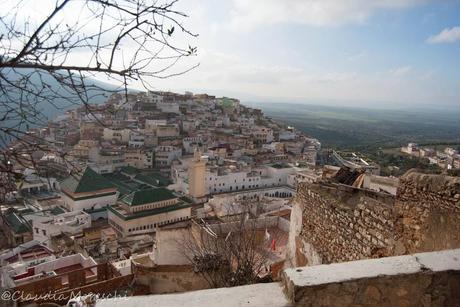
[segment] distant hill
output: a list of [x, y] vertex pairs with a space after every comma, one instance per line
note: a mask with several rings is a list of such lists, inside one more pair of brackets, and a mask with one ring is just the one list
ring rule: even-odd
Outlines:
[[[6, 128], [13, 127], [22, 131], [44, 125], [47, 121], [52, 119], [70, 109], [77, 107], [81, 102], [76, 94], [72, 95], [64, 88], [48, 73], [44, 71], [38, 71], [31, 69], [22, 69], [15, 71], [11, 69], [3, 69], [2, 73], [10, 81], [15, 82], [19, 81], [22, 75], [30, 76], [28, 90], [35, 91], [34, 86], [41, 88], [41, 84], [47, 84], [49, 87], [41, 94], [47, 97], [60, 96], [69, 97], [73, 102], [63, 99], [42, 100], [33, 107], [40, 112], [41, 119], [40, 123], [34, 124], [30, 123], [17, 128], [17, 121], [12, 119], [4, 120], [0, 122], [1, 128]], [[122, 89], [114, 85], [89, 78], [87, 78], [84, 83], [90, 86], [93, 85], [99, 89], [94, 89], [88, 90], [88, 96], [91, 97], [90, 103], [98, 104], [106, 101], [111, 92], [118, 91], [122, 91]], [[26, 93], [19, 90], [12, 90], [8, 92], [10, 96], [0, 94], [0, 101], [8, 103], [11, 96], [15, 100], [19, 100], [20, 96]], [[0, 131], [3, 140], [0, 144], [0, 148], [4, 146], [4, 141], [9, 142], [15, 139]], [[6, 114], [6, 108], [0, 103], [0, 115]], [[11, 102], [8, 107], [13, 106], [18, 107]], [[59, 94], [54, 96], [53, 92]]]
[[441, 109], [428, 111], [415, 109], [411, 110], [371, 109], [352, 107], [345, 107], [282, 103], [242, 103], [262, 109], [264, 114], [274, 119], [296, 127], [303, 132], [319, 139], [325, 147], [332, 147], [346, 149], [356, 149], [361, 150], [382, 147], [395, 147], [412, 142], [423, 143], [460, 142], [460, 111]]
[[[54, 91], [65, 96], [70, 94], [48, 73], [42, 70], [38, 75], [37, 70], [29, 69], [24, 69], [16, 70], [20, 73], [10, 69], [5, 69], [1, 72], [7, 76], [8, 80], [17, 81], [22, 76], [19, 74], [31, 75], [30, 82], [31, 84], [40, 85], [41, 82], [50, 85], [50, 92]], [[110, 93], [106, 93], [109, 91], [120, 91], [121, 89], [115, 85], [99, 81], [91, 78], [87, 78], [85, 83], [89, 85], [94, 85], [102, 89], [100, 90], [93, 89], [88, 91], [89, 96], [93, 97], [90, 102], [96, 104], [105, 102]], [[42, 101], [36, 106], [48, 119], [50, 119], [64, 112], [68, 109], [77, 106], [63, 99], [56, 99], [52, 101], [53, 105], [46, 101]], [[78, 101], [76, 94], [74, 101]], [[19, 92], [15, 92], [14, 95], [19, 95]], [[32, 90], [32, 86], [28, 88]], [[5, 97], [1, 97], [2, 100]]]

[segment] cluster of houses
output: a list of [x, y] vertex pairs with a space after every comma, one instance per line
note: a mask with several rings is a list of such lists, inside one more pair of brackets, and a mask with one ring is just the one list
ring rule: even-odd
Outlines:
[[408, 143], [408, 145], [401, 148], [401, 152], [406, 153], [410, 155], [415, 157], [424, 158], [428, 159], [431, 164], [435, 164], [444, 169], [460, 169], [460, 155], [458, 150], [451, 147], [445, 147], [443, 151], [438, 150], [428, 147], [422, 147], [415, 143]]
[[[132, 277], [134, 262], [142, 260], [143, 265], [187, 266], [187, 259], [173, 254], [182, 231], [219, 229], [243, 215], [254, 223], [263, 234], [272, 239], [266, 249], [272, 253], [271, 262], [264, 273], [275, 277], [284, 260], [284, 251], [288, 236], [291, 199], [299, 182], [319, 178], [321, 171], [316, 168], [320, 142], [291, 127], [276, 122], [264, 116], [260, 110], [242, 106], [238, 100], [224, 97], [218, 98], [209, 95], [179, 94], [167, 92], [138, 92], [126, 94], [112, 94], [104, 104], [87, 106], [70, 110], [49, 122], [47, 127], [30, 130], [27, 137], [35, 142], [41, 142], [42, 151], [35, 151], [21, 161], [11, 161], [16, 172], [23, 175], [12, 179], [13, 188], [8, 190], [1, 205], [1, 235], [5, 237], [0, 258], [2, 262], [1, 281], [3, 287], [27, 289], [33, 292], [51, 285], [60, 291], [100, 282], [110, 285], [114, 279]], [[19, 142], [11, 145], [17, 148], [25, 145]]]

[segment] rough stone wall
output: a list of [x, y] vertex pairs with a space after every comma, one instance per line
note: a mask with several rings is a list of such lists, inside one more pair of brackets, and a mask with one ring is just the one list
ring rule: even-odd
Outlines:
[[401, 183], [399, 187], [395, 207], [395, 231], [396, 247], [395, 254], [399, 254], [439, 250], [456, 248], [460, 247], [460, 178], [437, 175], [432, 175], [422, 174], [411, 171], [404, 175], [401, 179]]
[[393, 222], [391, 217], [394, 204], [394, 198], [385, 194], [353, 188], [348, 186], [323, 183], [316, 184], [301, 184], [296, 197], [296, 203], [302, 207], [302, 228], [296, 240], [296, 247], [308, 253], [303, 264], [300, 260], [296, 265], [317, 264], [308, 262], [319, 257], [315, 262], [326, 263], [346, 261], [391, 255], [393, 243], [392, 238]]
[[419, 274], [408, 276], [383, 277], [352, 282], [346, 282], [307, 288], [297, 294], [297, 299], [294, 306], [341, 306], [339, 307], [348, 306], [385, 306], [389, 307], [396, 306], [406, 307], [413, 306], [459, 306], [460, 302], [460, 298], [456, 290], [460, 285], [460, 274], [456, 273], [440, 273], [435, 276], [426, 274]]
[[460, 247], [460, 178], [437, 175], [427, 175], [409, 171], [401, 180], [396, 197], [389, 194], [327, 182], [303, 183], [299, 185], [291, 215], [290, 247], [288, 263], [293, 266], [298, 266], [347, 261], [412, 253], [456, 248]]

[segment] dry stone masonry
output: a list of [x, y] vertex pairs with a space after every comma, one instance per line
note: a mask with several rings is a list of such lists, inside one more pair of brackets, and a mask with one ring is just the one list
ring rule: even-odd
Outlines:
[[398, 191], [395, 210], [396, 215], [395, 235], [397, 239], [401, 244], [399, 253], [411, 253], [425, 251], [430, 251], [456, 248], [460, 247], [460, 178], [436, 175], [429, 175], [413, 172], [409, 172], [401, 179], [401, 183]]
[[456, 248], [460, 247], [460, 179], [441, 175], [428, 175], [410, 171], [401, 180], [396, 197], [386, 193], [373, 191], [327, 181], [312, 183], [303, 183], [299, 185], [291, 220], [291, 265], [298, 266], [348, 261], [369, 258], [377, 258], [426, 251], [431, 251]]

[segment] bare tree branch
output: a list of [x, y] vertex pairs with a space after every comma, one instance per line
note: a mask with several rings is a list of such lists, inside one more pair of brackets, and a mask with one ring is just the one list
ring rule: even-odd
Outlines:
[[[177, 0], [58, 0], [41, 21], [27, 8], [33, 1], [20, 1], [8, 0], [3, 6], [0, 16], [0, 148], [2, 155], [0, 162], [0, 171], [4, 172], [11, 171], [11, 163], [20, 163], [31, 166], [33, 161], [25, 161], [24, 156], [33, 152], [39, 143], [44, 152], [59, 153], [64, 158], [68, 149], [63, 150], [38, 135], [31, 141], [28, 130], [45, 126], [48, 119], [45, 110], [51, 108], [64, 110], [73, 107], [82, 106], [87, 114], [92, 114], [94, 101], [111, 93], [122, 92], [127, 96], [129, 87], [135, 82], [149, 90], [153, 89], [151, 81], [158, 78], [162, 79], [183, 74], [194, 68], [199, 64], [188, 64], [179, 68], [182, 59], [196, 54], [196, 47], [191, 47], [187, 41], [197, 36], [183, 25], [183, 20], [188, 15], [175, 9]], [[115, 81], [119, 87], [108, 89], [93, 80], [103, 78]], [[24, 17], [24, 11], [29, 11], [31, 15]]]

